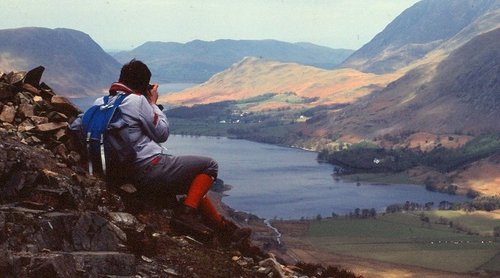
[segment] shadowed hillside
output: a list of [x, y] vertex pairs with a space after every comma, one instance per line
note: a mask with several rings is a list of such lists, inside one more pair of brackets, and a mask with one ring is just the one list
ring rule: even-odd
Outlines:
[[[387, 26], [382, 32], [378, 34], [368, 43], [349, 57], [341, 66], [350, 67], [367, 72], [382, 73], [391, 72], [401, 68], [422, 57], [439, 46], [444, 42], [451, 38], [486, 14], [493, 12], [499, 14], [500, 2], [493, 0], [465, 0], [461, 1], [447, 0], [422, 0], [406, 10]], [[487, 20], [483, 18], [479, 27], [471, 32], [477, 35], [480, 28], [486, 29], [490, 26], [500, 27], [500, 21], [493, 19]], [[445, 48], [450, 50], [450, 44]]]
[[59, 28], [55, 29], [39, 28], [0, 29], [0, 71], [21, 70], [32, 68], [42, 65], [46, 68], [45, 77], [51, 81], [51, 85], [57, 93], [65, 96], [78, 97], [102, 94], [103, 90], [116, 80], [121, 65], [109, 55], [86, 34], [75, 30]]
[[169, 42], [148, 42], [130, 51], [125, 51], [113, 54], [117, 60], [124, 63], [133, 58], [141, 59], [150, 66], [154, 76], [161, 82], [175, 82], [200, 83], [205, 81], [218, 72], [222, 71], [247, 56], [252, 56], [284, 62], [291, 62], [328, 69], [334, 68], [354, 51], [343, 49], [333, 49], [308, 43], [298, 43], [294, 44], [273, 40], [226, 40], [206, 41], [196, 40], [184, 44]]
[[[364, 137], [368, 137], [406, 132], [414, 132], [425, 131], [438, 134], [451, 133], [466, 133], [477, 134], [500, 131], [500, 109], [500, 79], [500, 28], [478, 36], [453, 52], [447, 58], [437, 65], [423, 65], [411, 71], [390, 85], [380, 93], [375, 94], [344, 110], [342, 118], [336, 114], [328, 120], [334, 134], [343, 123], [350, 122], [349, 129]], [[354, 120], [357, 124], [353, 125]]]

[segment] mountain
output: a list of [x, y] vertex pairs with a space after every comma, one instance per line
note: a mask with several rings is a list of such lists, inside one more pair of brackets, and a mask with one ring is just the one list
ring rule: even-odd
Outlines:
[[[461, 1], [449, 0], [422, 0], [406, 10], [370, 41], [354, 53], [342, 63], [343, 67], [354, 68], [365, 72], [382, 73], [392, 72], [399, 69], [424, 56], [431, 51], [441, 46], [443, 42], [447, 41], [465, 29], [474, 35], [500, 27], [500, 22], [497, 18], [500, 14], [500, 3], [495, 0], [465, 0]], [[443, 48], [449, 51], [453, 50], [452, 46], [457, 47], [461, 44], [448, 44]], [[462, 33], [461, 38], [467, 37]], [[477, 27], [471, 29], [471, 25]], [[455, 42], [464, 42], [459, 40]]]
[[[186, 105], [203, 104], [231, 100], [240, 100], [259, 96], [268, 93], [278, 94], [282, 96], [271, 102], [267, 101], [257, 106], [252, 107], [252, 111], [261, 111], [267, 109], [276, 109], [282, 107], [304, 108], [305, 104], [309, 106], [350, 103], [376, 89], [382, 89], [391, 81], [395, 80], [400, 75], [394, 74], [379, 75], [361, 72], [351, 69], [328, 70], [292, 63], [285, 63], [253, 57], [247, 57], [225, 70], [215, 75], [206, 82], [197, 86], [185, 90], [181, 92], [161, 96], [159, 102], [171, 105]], [[287, 95], [299, 99], [291, 100]]]
[[354, 51], [343, 49], [333, 49], [308, 43], [289, 43], [273, 40], [218, 40], [210, 42], [195, 40], [184, 44], [169, 42], [148, 42], [130, 51], [124, 51], [113, 55], [121, 63], [129, 62], [132, 58], [142, 59], [151, 68], [154, 78], [160, 82], [175, 82], [198, 83], [204, 82], [216, 73], [224, 70], [247, 56], [252, 56], [285, 62], [291, 62], [323, 68], [331, 69], [338, 65]]
[[108, 54], [88, 35], [79, 31], [59, 28], [54, 29], [29, 27], [31, 28], [5, 29], [0, 31], [0, 71], [24, 71], [41, 65], [45, 67], [45, 77], [50, 80], [52, 88], [60, 95], [75, 97], [98, 95], [112, 82], [117, 79], [121, 65]]
[[[500, 93], [500, 27], [492, 31], [477, 36], [453, 51], [440, 62], [420, 64], [382, 90], [366, 96], [339, 111], [333, 111], [312, 121], [312, 129], [327, 131], [322, 135], [327, 138], [336, 138], [337, 142], [365, 143], [382, 147], [389, 153], [393, 151], [399, 153], [395, 155], [388, 154], [385, 163], [406, 167], [421, 165], [405, 172], [415, 181], [429, 185], [434, 190], [450, 192], [475, 192], [486, 195], [498, 195], [498, 183], [500, 179]], [[372, 155], [368, 149], [351, 156], [357, 168]], [[404, 158], [412, 150], [416, 150], [412, 155], [423, 155], [421, 159]]]
[[[162, 98], [166, 103], [188, 105], [228, 100], [239, 100], [269, 93], [283, 94], [291, 91], [303, 99], [297, 102], [284, 97], [280, 104], [267, 102], [251, 107], [252, 111], [285, 108], [302, 109], [313, 106], [333, 104], [353, 104], [330, 114], [330, 118], [324, 113], [321, 119], [316, 116], [313, 129], [327, 131], [331, 138], [343, 138], [341, 134], [349, 134], [356, 141], [405, 132], [410, 134], [417, 131], [439, 134], [479, 134], [498, 131], [498, 122], [493, 120], [498, 116], [498, 109], [494, 108], [498, 98], [498, 71], [495, 65], [498, 61], [497, 41], [500, 24], [500, 3], [496, 1], [422, 1], [401, 15], [371, 42], [359, 51], [377, 53], [376, 57], [388, 54], [387, 50], [374, 47], [376, 42], [386, 39], [385, 45], [405, 45], [410, 42], [432, 42], [437, 45], [422, 58], [417, 59], [394, 73], [388, 74], [369, 74], [350, 68], [323, 70], [291, 63], [282, 63], [261, 59], [244, 59], [199, 86]], [[458, 16], [435, 22], [445, 30], [428, 32], [432, 25], [427, 25], [431, 18], [448, 18], [450, 14]], [[447, 11], [444, 4], [450, 4]], [[444, 28], [449, 21], [450, 27]]]
[[471, 134], [476, 135], [494, 132], [500, 132], [500, 109], [500, 47], [500, 28], [477, 36], [454, 51], [439, 64], [424, 64], [410, 71], [399, 79], [391, 83], [383, 90], [375, 94], [370, 95], [342, 111], [342, 116], [334, 112], [326, 125], [333, 133], [340, 132], [339, 127], [345, 127], [353, 133], [366, 138], [371, 138], [387, 134], [396, 134], [422, 132], [428, 132], [436, 134]]

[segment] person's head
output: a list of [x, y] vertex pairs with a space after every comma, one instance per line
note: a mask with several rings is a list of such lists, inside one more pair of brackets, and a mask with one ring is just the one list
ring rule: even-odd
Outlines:
[[141, 61], [134, 59], [132, 59], [129, 63], [125, 64], [121, 69], [120, 77], [119, 78], [119, 82], [134, 90], [138, 91], [141, 93], [147, 92], [149, 83], [151, 78], [151, 73], [149, 69], [146, 64]]

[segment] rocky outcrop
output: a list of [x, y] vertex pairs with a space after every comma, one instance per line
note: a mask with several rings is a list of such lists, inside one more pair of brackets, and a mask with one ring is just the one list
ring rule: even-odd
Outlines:
[[[15, 73], [1, 74], [0, 81], [0, 228], [0, 268], [4, 277], [96, 277], [103, 274], [110, 275], [133, 275], [137, 273], [137, 265], [135, 255], [129, 251], [126, 230], [123, 230], [111, 211], [123, 211], [124, 205], [119, 196], [108, 191], [103, 181], [86, 175], [78, 165], [80, 158], [79, 154], [73, 150], [66, 132], [67, 124], [82, 111], [64, 97], [57, 96], [47, 85], [39, 83], [43, 68], [38, 68], [26, 73]], [[141, 226], [137, 224], [134, 228], [139, 230]]]
[[[80, 155], [74, 150], [66, 130], [67, 126], [81, 111], [65, 98], [55, 94], [49, 86], [39, 83], [44, 68], [37, 68], [27, 73], [0, 73], [0, 271], [2, 277], [299, 277], [308, 277], [295, 268], [282, 266], [277, 259], [265, 254], [259, 249], [250, 245], [222, 245], [214, 239], [202, 241], [184, 232], [172, 230], [169, 222], [173, 207], [164, 201], [155, 204], [151, 199], [140, 199], [132, 185], [127, 185], [121, 190], [106, 184], [102, 179], [91, 176], [82, 168]], [[350, 272], [342, 277], [355, 277]]]

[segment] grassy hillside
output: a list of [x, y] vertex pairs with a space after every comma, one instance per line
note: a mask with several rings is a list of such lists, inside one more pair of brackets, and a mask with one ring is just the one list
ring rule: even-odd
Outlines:
[[302, 98], [308, 98], [313, 100], [305, 104], [286, 101], [290, 99], [274, 99], [272, 103], [267, 102], [247, 108], [254, 111], [284, 108], [300, 109], [304, 107], [311, 107], [319, 105], [346, 103], [353, 102], [359, 98], [383, 87], [400, 76], [400, 74], [379, 75], [362, 73], [358, 71], [349, 69], [335, 70], [327, 70], [291, 63], [285, 63], [252, 57], [247, 57], [229, 68], [215, 75], [206, 82], [198, 86], [176, 93], [160, 97], [159, 102], [177, 105], [185, 105], [204, 104], [229, 100], [241, 100], [262, 95], [267, 93], [282, 94], [293, 93]]

